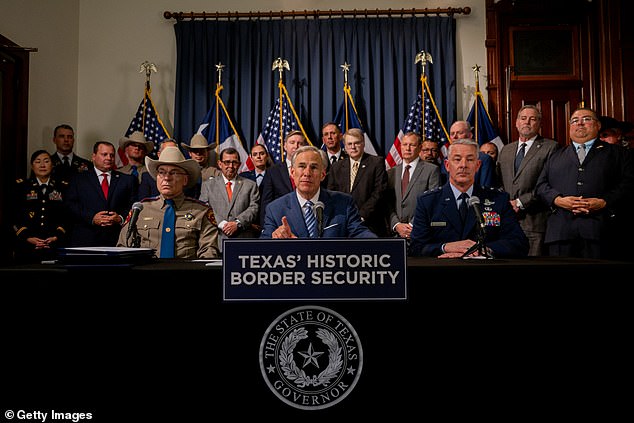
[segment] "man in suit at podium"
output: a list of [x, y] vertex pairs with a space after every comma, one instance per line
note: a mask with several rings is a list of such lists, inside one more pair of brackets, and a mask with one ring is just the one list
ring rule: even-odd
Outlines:
[[320, 185], [326, 175], [327, 159], [324, 151], [312, 146], [303, 146], [298, 149], [292, 159], [291, 176], [296, 184], [296, 189], [272, 202], [267, 207], [263, 231], [260, 238], [273, 238], [277, 239], [294, 238], [376, 238], [375, 234], [366, 227], [362, 222], [353, 198], [348, 194], [322, 189]]
[[[415, 256], [429, 256], [441, 258], [459, 258], [464, 255], [486, 257], [525, 257], [529, 249], [529, 243], [519, 224], [509, 201], [509, 194], [499, 189], [475, 185], [475, 175], [480, 166], [478, 144], [472, 139], [454, 140], [449, 147], [445, 163], [449, 176], [448, 183], [441, 187], [425, 192], [418, 197], [411, 235], [411, 241], [409, 254]], [[478, 196], [481, 205], [476, 209], [469, 199]], [[479, 239], [485, 240], [481, 248], [474, 249]]]

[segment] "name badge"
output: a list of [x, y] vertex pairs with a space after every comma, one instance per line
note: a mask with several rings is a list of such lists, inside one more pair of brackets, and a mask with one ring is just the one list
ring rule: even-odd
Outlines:
[[445, 227], [447, 224], [448, 223], [443, 221], [433, 222], [432, 220], [431, 225], [431, 227]]

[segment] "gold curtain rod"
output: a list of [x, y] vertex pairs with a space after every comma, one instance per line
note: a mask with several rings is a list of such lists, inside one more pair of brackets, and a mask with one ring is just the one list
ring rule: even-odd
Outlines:
[[408, 15], [438, 15], [445, 14], [452, 16], [455, 14], [462, 14], [469, 15], [471, 11], [470, 7], [462, 8], [441, 8], [431, 9], [427, 8], [421, 9], [378, 9], [370, 10], [366, 9], [362, 10], [312, 10], [296, 11], [242, 12], [176, 12], [164, 11], [164, 19], [175, 19], [178, 21], [186, 19], [218, 19], [223, 18], [227, 19], [254, 18], [269, 18], [302, 17], [306, 18], [358, 16], [363, 16], [363, 17], [384, 15], [388, 16], [399, 15], [403, 16]]

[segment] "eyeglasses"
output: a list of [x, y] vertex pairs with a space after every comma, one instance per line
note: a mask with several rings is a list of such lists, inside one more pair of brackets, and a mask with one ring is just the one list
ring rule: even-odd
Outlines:
[[439, 151], [438, 149], [432, 148], [429, 148], [425, 149], [420, 150], [425, 153], [438, 153]]
[[591, 116], [584, 116], [580, 118], [576, 117], [569, 120], [570, 125], [576, 125], [585, 124], [593, 121], [597, 119]]
[[226, 160], [224, 161], [220, 161], [226, 166], [238, 166], [242, 163], [238, 161], [234, 161]]
[[187, 173], [181, 172], [175, 170], [167, 171], [163, 170], [159, 170], [156, 174], [162, 178], [166, 178], [169, 174], [170, 177], [174, 177], [177, 175], [187, 175]]

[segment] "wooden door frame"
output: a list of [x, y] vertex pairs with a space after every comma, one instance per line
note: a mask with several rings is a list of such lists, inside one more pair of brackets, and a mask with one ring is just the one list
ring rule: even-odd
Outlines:
[[[13, 190], [16, 178], [26, 175], [26, 163], [28, 152], [28, 103], [29, 81], [29, 64], [30, 52], [37, 51], [36, 49], [22, 47], [0, 34], [0, 90], [2, 98], [0, 105], [0, 164], [0, 216], [0, 233], [5, 240], [13, 239], [13, 235], [10, 227], [14, 212], [12, 206]], [[10, 260], [12, 242], [1, 242], [0, 247], [0, 264]]]
[[[590, 2], [583, 0], [572, 0], [568, 2], [553, 2], [549, 0], [486, 0], [486, 27], [487, 73], [488, 106], [489, 112], [497, 122], [501, 137], [507, 142], [512, 141], [515, 117], [507, 107], [507, 84], [506, 77], [510, 61], [510, 47], [508, 32], [510, 27], [522, 25], [577, 25], [579, 32], [579, 75], [578, 79], [562, 78], [562, 83], [578, 84], [584, 106], [593, 108], [599, 114], [612, 116], [621, 120], [627, 120], [628, 114], [634, 114], [634, 111], [628, 111], [624, 98], [628, 98], [623, 87], [627, 81], [627, 72], [634, 72], [623, 68], [623, 55], [620, 43], [622, 27], [617, 23], [623, 1], [597, 0]], [[559, 11], [552, 9], [557, 7], [566, 8]], [[510, 127], [511, 139], [507, 138]], [[572, 110], [577, 105], [571, 105]]]

